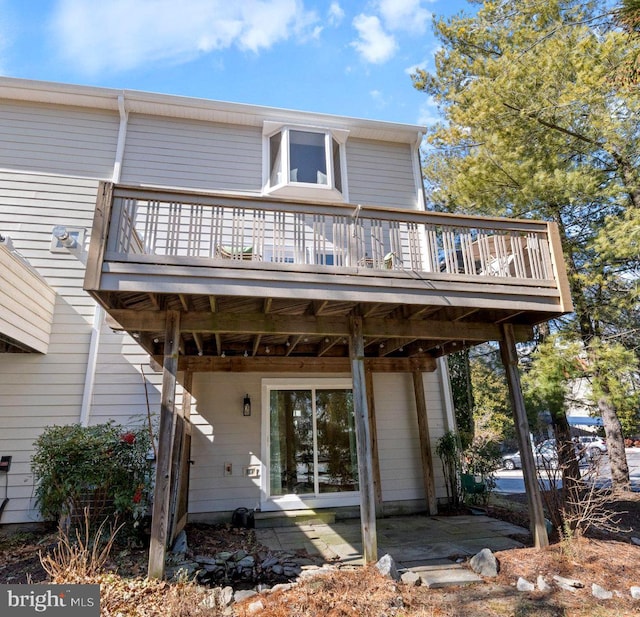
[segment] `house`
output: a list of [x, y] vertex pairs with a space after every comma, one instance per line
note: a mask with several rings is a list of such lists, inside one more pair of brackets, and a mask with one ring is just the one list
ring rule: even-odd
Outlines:
[[[521, 434], [525, 432], [514, 342], [530, 338], [533, 325], [572, 310], [557, 231], [553, 223], [450, 215], [425, 211], [418, 151], [422, 127], [147, 93], [0, 78], [0, 275], [3, 291], [0, 306], [0, 454], [12, 457], [2, 524], [35, 521], [29, 461], [34, 440], [47, 424], [146, 421], [151, 414], [160, 433], [149, 574], [162, 575], [165, 548], [185, 520], [216, 520], [240, 506], [281, 513], [323, 508], [360, 512], [367, 560], [375, 556], [375, 515], [426, 510], [432, 514], [446, 493], [435, 445], [442, 433], [455, 428], [445, 361], [446, 354], [489, 339], [501, 342]], [[537, 542], [546, 538], [534, 476], [527, 478]]]

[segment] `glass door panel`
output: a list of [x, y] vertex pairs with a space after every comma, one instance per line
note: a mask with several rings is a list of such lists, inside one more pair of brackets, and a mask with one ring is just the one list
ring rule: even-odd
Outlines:
[[316, 393], [317, 458], [318, 482], [319, 493], [332, 493], [358, 490], [358, 475], [352, 393], [348, 390], [340, 389], [332, 390], [318, 389]]
[[270, 495], [275, 496], [290, 494], [306, 494], [315, 492], [314, 459], [314, 440], [312, 394], [311, 390], [272, 390], [270, 396]]

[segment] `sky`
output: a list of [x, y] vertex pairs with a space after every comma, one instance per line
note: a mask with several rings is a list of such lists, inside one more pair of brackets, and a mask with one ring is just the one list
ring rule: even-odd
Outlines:
[[433, 59], [438, 45], [431, 28], [433, 15], [444, 16], [472, 8], [463, 0], [0, 0], [0, 74], [12, 77], [155, 92], [420, 125], [432, 124], [437, 118], [437, 111], [426, 95], [413, 88], [410, 76], [416, 67], [433, 68]]

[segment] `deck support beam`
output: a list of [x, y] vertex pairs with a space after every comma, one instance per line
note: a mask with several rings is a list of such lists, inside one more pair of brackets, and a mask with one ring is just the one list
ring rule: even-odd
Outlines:
[[534, 458], [529, 436], [529, 428], [518, 368], [518, 360], [512, 323], [501, 325], [503, 332], [503, 338], [500, 342], [500, 349], [502, 360], [506, 373], [514, 420], [521, 457], [525, 487], [527, 497], [530, 525], [535, 547], [540, 548], [548, 546], [549, 542], [545, 522], [541, 497]]
[[365, 365], [365, 369], [366, 391], [370, 432], [372, 460], [373, 464], [372, 469], [374, 488], [376, 516], [383, 516], [383, 503], [381, 481], [378, 447], [377, 430], [375, 408], [375, 402], [373, 380], [373, 372], [369, 366]]
[[412, 373], [417, 415], [421, 458], [423, 473], [423, 482], [427, 507], [430, 515], [433, 516], [437, 514], [437, 504], [430, 437], [428, 422], [428, 415], [424, 388], [423, 373], [415, 369]]
[[350, 322], [350, 331], [349, 346], [352, 375], [356, 441], [358, 461], [361, 522], [363, 546], [363, 556], [365, 564], [377, 562], [377, 546], [376, 515], [373, 472], [373, 461], [367, 399], [364, 357], [363, 321], [361, 317], [351, 317]]
[[192, 379], [194, 373], [186, 372], [183, 378], [182, 406], [178, 407], [175, 419], [174, 441], [172, 453], [172, 463], [171, 492], [168, 547], [172, 546], [177, 536], [186, 524], [186, 507], [188, 498], [190, 447], [191, 428], [190, 419]]
[[167, 311], [166, 319], [163, 372], [158, 447], [156, 465], [156, 473], [149, 554], [148, 578], [163, 579], [165, 570], [165, 559], [169, 534], [170, 504], [171, 496], [172, 454], [174, 441], [175, 419], [175, 401], [180, 335], [180, 313], [176, 311]]

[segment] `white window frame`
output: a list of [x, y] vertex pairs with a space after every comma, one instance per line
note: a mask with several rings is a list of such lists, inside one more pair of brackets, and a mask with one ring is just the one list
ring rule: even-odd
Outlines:
[[[273, 378], [262, 380], [262, 406], [261, 413], [262, 417], [261, 472], [261, 511], [298, 510], [325, 507], [355, 506], [360, 504], [360, 491], [352, 491], [340, 493], [312, 494], [297, 495], [291, 494], [276, 496], [270, 496], [270, 394], [272, 390], [327, 389], [331, 388], [353, 390], [352, 378]], [[315, 422], [314, 424], [314, 441], [315, 439]]]
[[[349, 202], [346, 157], [346, 142], [349, 134], [349, 130], [339, 129], [331, 129], [314, 126], [299, 125], [265, 121], [263, 125], [263, 185], [262, 194], [267, 195], [280, 196], [298, 199], [311, 199], [335, 202]], [[297, 131], [321, 134], [325, 137], [324, 141], [327, 175], [327, 184], [310, 183], [291, 181], [289, 177], [289, 159], [290, 154], [289, 143], [290, 131]], [[281, 134], [282, 138], [280, 167], [281, 171], [281, 181], [274, 185], [271, 184], [270, 139], [277, 134]], [[335, 175], [333, 151], [333, 139], [338, 145], [339, 149], [341, 190], [337, 189], [335, 185]]]

